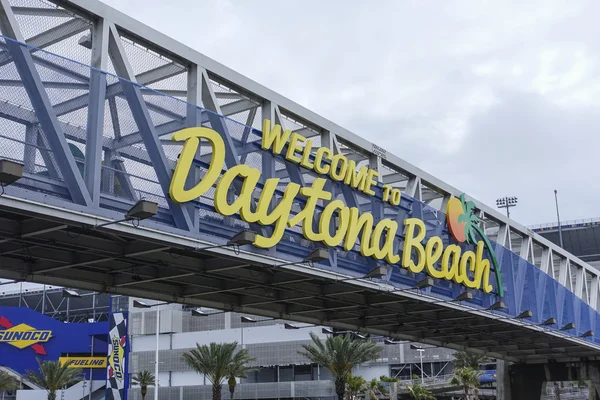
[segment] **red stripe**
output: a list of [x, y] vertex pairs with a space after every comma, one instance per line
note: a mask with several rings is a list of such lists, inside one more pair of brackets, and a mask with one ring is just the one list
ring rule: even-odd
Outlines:
[[6, 329], [12, 328], [14, 326], [6, 317], [2, 316], [1, 318], [0, 316], [0, 327], [2, 327]]
[[46, 353], [45, 349], [42, 345], [38, 343], [38, 344], [31, 345], [31, 347], [35, 352], [36, 354], [45, 355], [46, 355]]

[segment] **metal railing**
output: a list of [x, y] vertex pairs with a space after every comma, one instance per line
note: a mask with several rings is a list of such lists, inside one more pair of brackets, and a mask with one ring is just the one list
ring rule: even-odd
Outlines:
[[[446, 375], [442, 375], [430, 377], [423, 378], [423, 385], [426, 386], [444, 384], [448, 384], [454, 375], [452, 374], [448, 374]], [[402, 380], [398, 382], [401, 387], [405, 387], [405, 384], [411, 384], [414, 380], [421, 385], [421, 379], [420, 378], [416, 379], [412, 379]]]
[[[561, 222], [560, 226], [563, 228], [581, 227], [590, 226], [595, 226], [600, 225], [600, 216], [595, 218], [582, 219], [578, 219], [567, 221]], [[528, 226], [528, 228], [536, 232], [558, 229], [558, 222], [551, 222], [549, 223], [540, 224]]]

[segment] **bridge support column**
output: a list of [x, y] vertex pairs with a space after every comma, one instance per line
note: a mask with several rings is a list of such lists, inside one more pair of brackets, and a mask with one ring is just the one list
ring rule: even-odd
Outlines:
[[512, 400], [511, 391], [510, 376], [509, 365], [510, 367], [510, 362], [502, 360], [497, 360], [497, 374], [496, 378], [497, 390], [497, 400]]
[[596, 392], [590, 394], [590, 399], [600, 400], [600, 364], [593, 362], [595, 363], [586, 363], [581, 367], [582, 369], [580, 372], [581, 379], [591, 381], [592, 383], [589, 388], [591, 392]]
[[[546, 380], [546, 374], [543, 365], [534, 365], [518, 364], [509, 366], [510, 376], [510, 400], [541, 400], [543, 385]], [[507, 397], [503, 398], [498, 396], [498, 400], [507, 400]]]
[[595, 393], [592, 393], [589, 398], [591, 399], [600, 400], [600, 382], [596, 381], [592, 381], [592, 384], [589, 389], [591, 393], [592, 392], [595, 391]]

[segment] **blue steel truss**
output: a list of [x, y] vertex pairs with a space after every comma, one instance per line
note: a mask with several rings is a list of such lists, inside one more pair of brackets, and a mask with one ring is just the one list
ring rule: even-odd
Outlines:
[[[224, 217], [215, 211], [211, 192], [185, 206], [172, 202], [166, 193], [181, 146], [166, 141], [176, 130], [200, 124], [215, 130], [224, 138], [227, 149], [226, 167], [244, 163], [261, 170], [264, 178], [275, 176], [277, 171], [286, 170], [277, 196], [281, 196], [284, 185], [289, 182], [308, 184], [318, 175], [260, 149], [261, 131], [203, 108], [161, 93], [135, 82], [119, 47], [115, 27], [109, 27], [114, 67], [129, 77], [117, 76], [30, 46], [6, 37], [0, 38], [0, 58], [13, 61], [0, 67], [2, 78], [22, 82], [7, 93], [5, 88], [2, 96], [12, 95], [7, 101], [0, 103], [0, 157], [24, 163], [24, 177], [6, 189], [7, 194], [27, 200], [70, 209], [96, 216], [117, 219], [138, 200], [143, 198], [159, 203], [159, 215], [141, 224], [219, 244], [241, 229], [260, 229], [244, 222], [238, 217]], [[590, 330], [595, 334], [585, 340], [600, 345], [600, 318], [597, 312], [566, 287], [536, 266], [496, 242], [495, 250], [504, 284], [506, 309], [492, 312], [507, 319], [514, 318], [528, 309], [534, 316], [522, 322], [537, 325], [553, 317], [557, 323], [544, 329], [557, 331], [571, 323], [575, 327], [560, 332], [578, 338]], [[445, 245], [454, 242], [448, 233], [444, 213], [403, 193], [400, 206], [393, 206], [382, 201], [382, 183], [378, 184], [375, 197], [367, 196], [340, 183], [328, 180], [327, 189], [348, 205], [372, 213], [377, 218], [391, 218], [401, 223], [405, 218], [416, 217], [427, 223], [427, 237], [441, 236]], [[330, 249], [330, 259], [315, 267], [357, 277], [365, 275], [375, 263], [372, 259], [363, 257], [356, 249], [349, 251]], [[253, 251], [290, 261], [299, 261], [317, 245], [303, 238], [299, 227], [287, 229], [285, 237], [274, 249]], [[386, 281], [399, 289], [408, 289], [425, 276], [393, 265]], [[433, 287], [423, 290], [421, 294], [445, 300], [455, 298], [465, 287], [438, 279]], [[473, 300], [463, 306], [483, 311], [498, 300], [496, 293], [476, 292]], [[202, 147], [195, 160], [196, 180], [206, 171], [211, 158], [210, 148]], [[50, 80], [79, 87], [77, 92], [43, 87]], [[276, 109], [267, 110], [263, 108], [262, 117], [272, 116], [275, 123], [284, 122]], [[402, 249], [405, 232], [398, 232], [397, 248]], [[241, 188], [236, 186], [232, 196]]]

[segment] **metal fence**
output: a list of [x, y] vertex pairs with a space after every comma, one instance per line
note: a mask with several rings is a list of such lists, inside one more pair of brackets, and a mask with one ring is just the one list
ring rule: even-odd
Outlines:
[[[331, 381], [305, 381], [301, 382], [256, 383], [250, 383], [238, 384], [235, 391], [235, 399], [275, 399], [286, 398], [316, 400], [316, 399], [325, 400], [333, 399], [335, 395], [334, 383]], [[159, 388], [159, 398], [162, 400], [190, 400], [207, 399], [212, 398], [212, 385], [199, 385], [197, 386], [165, 387]], [[141, 396], [139, 387], [133, 387], [129, 389], [128, 398], [131, 400], [141, 400]], [[229, 399], [229, 390], [227, 385], [222, 385], [222, 399]], [[153, 398], [155, 389], [149, 386], [146, 398]]]

